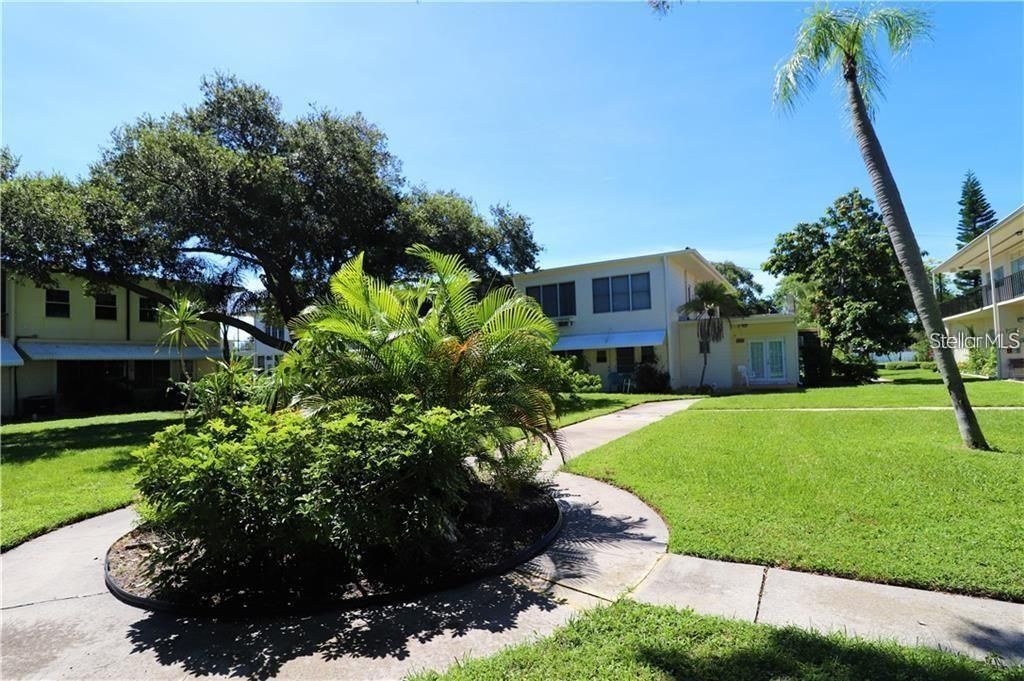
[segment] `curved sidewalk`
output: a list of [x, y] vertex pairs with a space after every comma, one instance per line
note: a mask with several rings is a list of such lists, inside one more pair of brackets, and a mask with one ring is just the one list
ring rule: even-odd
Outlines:
[[[513, 573], [407, 603], [371, 609], [296, 618], [225, 621], [150, 613], [125, 605], [108, 594], [103, 581], [103, 559], [108, 546], [131, 527], [136, 517], [130, 509], [115, 511], [49, 533], [3, 554], [3, 669], [5, 678], [158, 679], [198, 675], [215, 677], [372, 679], [396, 678], [417, 670], [440, 669], [468, 656], [490, 655], [506, 646], [550, 633], [579, 609], [612, 599], [642, 582], [665, 552], [669, 532], [663, 521], [639, 499], [610, 485], [560, 472], [552, 477], [567, 520], [562, 533], [547, 551]], [[689, 400], [641, 405], [564, 428], [568, 458], [690, 406]]]

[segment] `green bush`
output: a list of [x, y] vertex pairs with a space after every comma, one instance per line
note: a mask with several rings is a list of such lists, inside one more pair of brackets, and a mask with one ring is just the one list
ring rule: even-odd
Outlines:
[[633, 388], [635, 392], [644, 393], [666, 393], [670, 392], [670, 381], [668, 373], [659, 369], [657, 365], [649, 363], [641, 363], [634, 368], [633, 377]]
[[918, 363], [921, 369], [933, 371], [937, 371], [937, 366], [936, 362], [932, 361], [922, 361]]
[[138, 453], [142, 516], [168, 540], [168, 546], [157, 558], [170, 587], [186, 577], [190, 590], [214, 591], [228, 580], [276, 582], [282, 573], [300, 573], [325, 559], [340, 570], [359, 571], [368, 560], [387, 561], [403, 557], [412, 560], [434, 542], [455, 539], [455, 522], [475, 474], [465, 459], [481, 441], [478, 422], [484, 407], [457, 412], [442, 408], [422, 410], [408, 397], [400, 399], [386, 419], [374, 419], [352, 414], [319, 422], [291, 409], [270, 413], [258, 407], [229, 408], [191, 433], [178, 424], [159, 433], [152, 444]]
[[850, 354], [834, 351], [831, 366], [833, 379], [838, 382], [845, 383], [864, 383], [878, 376], [878, 367], [869, 357], [860, 355]]
[[920, 368], [921, 362], [915, 361], [897, 361], [893, 362], [885, 362], [882, 367], [887, 370], [911, 370]]
[[218, 361], [215, 366], [215, 370], [201, 376], [186, 386], [182, 384], [182, 390], [191, 390], [191, 402], [195, 414], [205, 420], [215, 418], [223, 413], [225, 409], [252, 404], [257, 404], [271, 410], [277, 400], [277, 384], [272, 374], [256, 371], [249, 360], [244, 358], [233, 358], [230, 362]]
[[968, 348], [968, 357], [963, 367], [967, 372], [978, 375], [991, 377], [996, 375], [997, 362], [996, 347], [987, 347], [989, 348], [974, 347]]

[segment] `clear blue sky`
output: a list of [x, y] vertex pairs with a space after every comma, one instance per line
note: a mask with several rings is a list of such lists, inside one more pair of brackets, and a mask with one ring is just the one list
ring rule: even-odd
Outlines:
[[[836, 92], [828, 80], [792, 115], [778, 115], [769, 104], [774, 65], [789, 51], [806, 4], [683, 4], [661, 20], [637, 2], [609, 4], [440, 4], [336, 5], [321, 4], [3, 5], [3, 138], [22, 159], [22, 169], [78, 175], [87, 169], [115, 126], [146, 112], [160, 114], [197, 101], [199, 77], [218, 68], [261, 83], [282, 99], [287, 116], [298, 115], [312, 102], [346, 112], [361, 111], [385, 131], [410, 183], [469, 194], [481, 208], [504, 201], [533, 218], [545, 266], [691, 246], [713, 259], [729, 258], [754, 269], [764, 260], [777, 233], [818, 217], [834, 198], [855, 186], [870, 189]], [[921, 44], [909, 61], [888, 65], [888, 97], [878, 112], [877, 126], [922, 245], [938, 258], [953, 252], [957, 201], [964, 171], [974, 169], [999, 216], [1020, 205], [1024, 191], [1024, 4], [938, 4], [933, 5], [934, 41]]]

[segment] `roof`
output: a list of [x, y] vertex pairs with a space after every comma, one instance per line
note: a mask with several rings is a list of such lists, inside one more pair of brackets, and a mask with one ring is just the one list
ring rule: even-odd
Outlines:
[[571, 351], [591, 349], [601, 349], [619, 347], [656, 346], [664, 343], [666, 333], [665, 329], [570, 335], [561, 336], [551, 349], [555, 351]]
[[0, 339], [0, 367], [14, 367], [23, 365], [24, 361], [12, 344], [6, 339]]
[[591, 267], [624, 264], [631, 262], [660, 258], [689, 255], [693, 257], [711, 273], [713, 277], [717, 279], [731, 290], [734, 290], [732, 284], [705, 258], [695, 249], [687, 247], [683, 249], [604, 260], [579, 263], [549, 268], [540, 269], [530, 272], [522, 272], [514, 273], [512, 277], [527, 277], [541, 274], [558, 272]]
[[[18, 348], [31, 360], [82, 360], [91, 361], [114, 360], [179, 360], [178, 350], [166, 346], [158, 347], [150, 343], [100, 342], [72, 341], [56, 341], [23, 340], [18, 343]], [[193, 346], [184, 348], [181, 359], [192, 360], [220, 357], [221, 350], [219, 346], [207, 349]]]
[[994, 255], [1001, 252], [1005, 248], [1020, 244], [1024, 238], [1021, 230], [1024, 230], [1024, 219], [1019, 220], [1018, 230], [1005, 235], [1001, 233], [1013, 223], [1024, 216], [1024, 203], [992, 227], [984, 232], [958, 251], [952, 256], [935, 268], [938, 273], [953, 273], [963, 270], [983, 269], [987, 268], [987, 261], [988, 239], [990, 235], [993, 240], [992, 246]]

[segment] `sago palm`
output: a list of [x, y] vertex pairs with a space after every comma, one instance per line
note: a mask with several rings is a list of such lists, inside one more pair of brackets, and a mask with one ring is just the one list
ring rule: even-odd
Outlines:
[[540, 377], [558, 332], [536, 303], [508, 286], [496, 289], [479, 299], [476, 292], [477, 276], [456, 256], [442, 254], [417, 245], [408, 251], [428, 264], [429, 274], [413, 284], [389, 285], [364, 273], [362, 253], [349, 261], [330, 279], [329, 297], [304, 311], [292, 324], [295, 346], [279, 367], [290, 392], [306, 405], [336, 411], [358, 409], [380, 417], [390, 412], [400, 394], [413, 394], [424, 408], [465, 409], [474, 404], [489, 407], [487, 430], [499, 451], [506, 454], [522, 434], [554, 444], [552, 397], [542, 388]]
[[[928, 36], [930, 26], [927, 15], [919, 10], [887, 7], [864, 8], [819, 6], [812, 10], [798, 32], [794, 52], [777, 68], [774, 97], [779, 105], [790, 109], [800, 96], [812, 89], [818, 76], [827, 71], [835, 71], [844, 87], [852, 125], [885, 224], [899, 262], [909, 285], [917, 312], [928, 338], [940, 338], [945, 335], [938, 303], [931, 288], [918, 244], [894, 179], [872, 123], [874, 106], [882, 94], [883, 74], [878, 62], [877, 43], [882, 37], [894, 56], [905, 56], [915, 40]], [[951, 349], [942, 344], [935, 352], [936, 363], [950, 396], [962, 439], [969, 448], [987, 449], [987, 445], [970, 403]]]
[[737, 299], [723, 284], [713, 281], [702, 281], [695, 286], [693, 297], [686, 303], [678, 308], [679, 312], [697, 314], [697, 336], [700, 352], [704, 358], [700, 380], [700, 387], [703, 388], [710, 349], [710, 344], [720, 342], [724, 336], [724, 322], [740, 313], [740, 305]]

